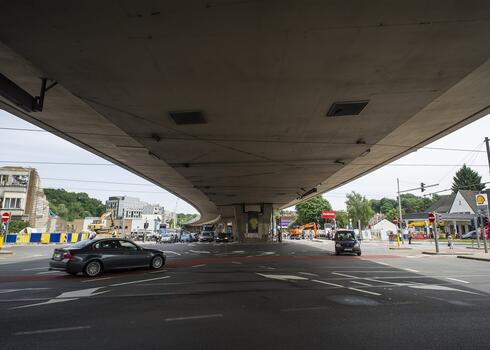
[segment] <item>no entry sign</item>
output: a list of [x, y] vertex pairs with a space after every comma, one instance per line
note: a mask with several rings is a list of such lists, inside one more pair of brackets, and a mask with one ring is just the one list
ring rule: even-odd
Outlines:
[[395, 217], [392, 222], [394, 223], [392, 224], [398, 225], [399, 221], [398, 218]]
[[336, 212], [331, 210], [322, 210], [321, 217], [324, 219], [335, 219], [336, 217]]
[[5, 212], [3, 213], [2, 214], [2, 222], [9, 222], [10, 220], [10, 214], [6, 212]]

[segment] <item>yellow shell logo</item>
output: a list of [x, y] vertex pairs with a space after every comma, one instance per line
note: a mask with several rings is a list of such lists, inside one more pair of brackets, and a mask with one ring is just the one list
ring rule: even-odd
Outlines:
[[486, 198], [482, 195], [477, 195], [476, 198], [477, 205], [481, 205], [485, 204], [486, 200]]

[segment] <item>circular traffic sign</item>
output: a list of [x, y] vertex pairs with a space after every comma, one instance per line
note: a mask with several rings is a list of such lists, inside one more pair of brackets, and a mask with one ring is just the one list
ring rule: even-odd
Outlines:
[[396, 217], [392, 220], [393, 224], [397, 225], [399, 221], [398, 222], [398, 217], [397, 219]]
[[434, 212], [430, 212], [428, 215], [428, 219], [430, 222], [434, 222], [436, 218], [436, 217]]
[[6, 212], [5, 212], [3, 213], [2, 214], [2, 222], [8, 222], [10, 219], [10, 214]]

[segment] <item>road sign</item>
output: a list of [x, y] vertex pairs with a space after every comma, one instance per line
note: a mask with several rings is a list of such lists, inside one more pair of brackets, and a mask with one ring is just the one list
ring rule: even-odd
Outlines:
[[434, 222], [436, 220], [436, 216], [434, 212], [430, 212], [428, 215], [428, 219], [430, 222]]
[[488, 204], [488, 199], [487, 194], [476, 194], [475, 197], [476, 203], [478, 207], [486, 207]]
[[398, 225], [398, 221], [399, 223], [398, 218], [395, 217], [392, 222], [394, 223], [392, 224]]
[[2, 215], [2, 222], [9, 222], [10, 220], [10, 214], [6, 212], [5, 211]]
[[332, 210], [322, 210], [321, 217], [324, 219], [335, 219], [336, 217], [336, 212]]

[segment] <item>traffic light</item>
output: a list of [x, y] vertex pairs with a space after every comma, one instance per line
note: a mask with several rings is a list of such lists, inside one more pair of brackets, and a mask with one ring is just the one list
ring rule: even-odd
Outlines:
[[420, 187], [422, 193], [423, 192], [425, 191], [425, 183], [420, 183]]

